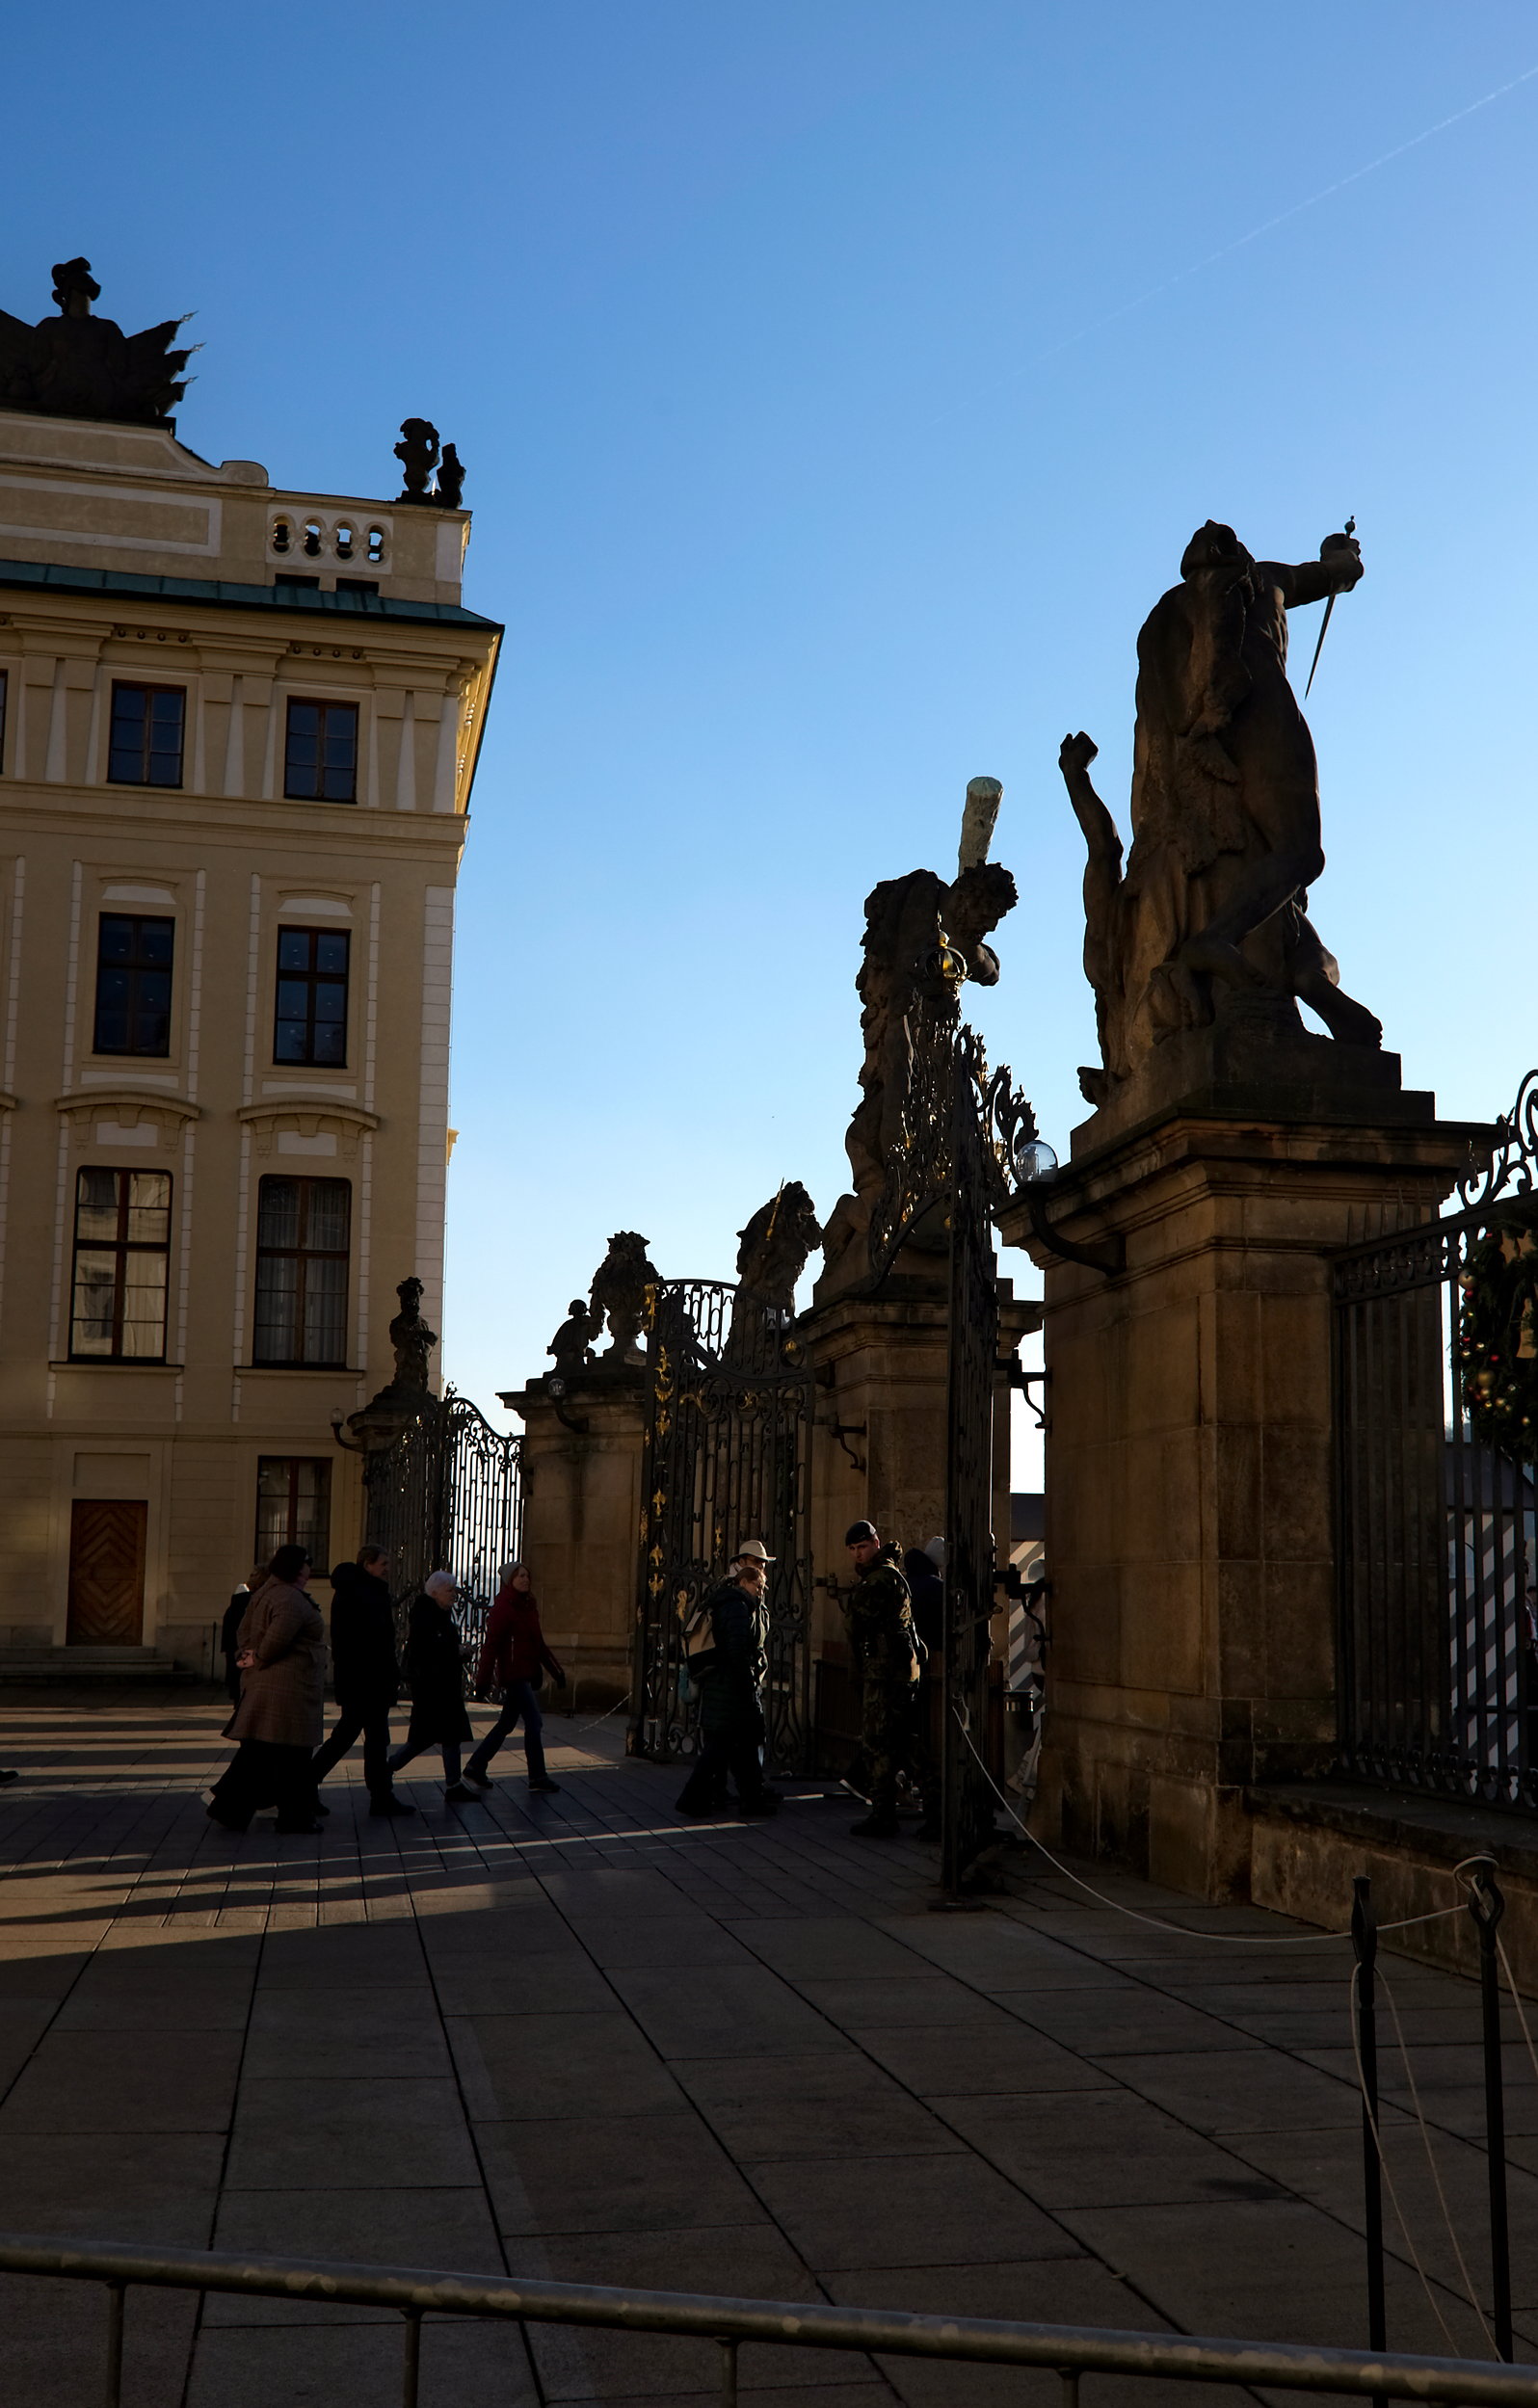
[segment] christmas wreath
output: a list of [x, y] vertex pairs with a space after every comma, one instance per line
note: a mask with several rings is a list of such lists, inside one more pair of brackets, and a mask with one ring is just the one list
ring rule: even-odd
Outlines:
[[1457, 1339], [1457, 1356], [1463, 1400], [1473, 1438], [1521, 1463], [1532, 1462], [1538, 1450], [1538, 1230], [1527, 1217], [1507, 1214], [1472, 1248], [1458, 1282], [1462, 1292]]

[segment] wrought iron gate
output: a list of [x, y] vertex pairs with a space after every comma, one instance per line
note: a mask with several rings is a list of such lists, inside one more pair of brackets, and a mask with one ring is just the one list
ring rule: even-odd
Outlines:
[[433, 1570], [449, 1571], [460, 1588], [457, 1619], [466, 1638], [477, 1637], [497, 1588], [501, 1566], [520, 1553], [522, 1534], [521, 1438], [494, 1431], [475, 1405], [450, 1388], [386, 1449], [370, 1454], [365, 1465], [367, 1539], [386, 1548], [391, 1560], [391, 1588], [399, 1602], [413, 1597]]
[[651, 1393], [644, 1458], [631, 1752], [663, 1760], [694, 1750], [696, 1710], [682, 1692], [679, 1616], [724, 1577], [731, 1550], [744, 1539], [760, 1537], [773, 1557], [767, 1591], [766, 1758], [771, 1769], [797, 1775], [811, 1767], [809, 1494], [812, 1381], [784, 1317], [720, 1281], [661, 1282], [649, 1293], [649, 1349]]
[[[1516, 1421], [1495, 1443], [1477, 1388], [1483, 1363], [1525, 1385], [1538, 1345], [1533, 1327], [1534, 1274], [1538, 1272], [1538, 1072], [1525, 1080], [1488, 1172], [1464, 1181], [1455, 1212], [1346, 1251], [1334, 1263], [1339, 1715], [1342, 1762], [1356, 1776], [1379, 1783], [1430, 1788], [1517, 1811], [1538, 1808], [1538, 1686], [1534, 1445]], [[1490, 1262], [1509, 1271], [1493, 1344], [1471, 1354], [1472, 1296]]]
[[942, 1882], [956, 1895], [994, 1830], [991, 1794], [979, 1757], [987, 1754], [990, 1626], [994, 1603], [995, 1552], [993, 1525], [994, 1413], [999, 1312], [992, 1220], [999, 1166], [986, 1146], [977, 1082], [965, 1046], [958, 1044], [952, 1059], [947, 1378], [945, 1617], [942, 1701]]
[[1040, 1176], [1044, 1151], [1032, 1108], [1004, 1067], [990, 1072], [982, 1040], [962, 1021], [953, 991], [921, 1006], [910, 1018], [911, 1071], [900, 1133], [870, 1228], [871, 1290], [877, 1290], [906, 1245], [943, 1228], [948, 1249], [947, 1397], [943, 1677], [941, 1693], [942, 1880], [950, 1894], [959, 1894], [994, 1828], [988, 1776], [990, 1627], [994, 1605], [997, 1560], [993, 1523], [994, 1417], [1000, 1320], [993, 1220], [1022, 1185]]

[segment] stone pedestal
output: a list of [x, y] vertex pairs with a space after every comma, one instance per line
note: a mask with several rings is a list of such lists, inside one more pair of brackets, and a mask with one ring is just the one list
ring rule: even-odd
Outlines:
[[[813, 1309], [797, 1326], [818, 1377], [811, 1490], [812, 1554], [818, 1602], [812, 1638], [814, 1654], [844, 1643], [845, 1626], [828, 1582], [846, 1585], [852, 1574], [843, 1536], [850, 1523], [863, 1517], [905, 1548], [919, 1547], [945, 1529], [947, 1308], [942, 1275], [912, 1275], [898, 1269], [874, 1299], [844, 1295]], [[1006, 1367], [999, 1374], [994, 1419], [994, 1524], [1001, 1561], [1007, 1560], [1010, 1528], [1009, 1385]], [[1000, 1362], [1040, 1323], [1040, 1306], [1015, 1299], [1011, 1282], [1000, 1282]]]
[[648, 1407], [645, 1367], [600, 1362], [586, 1374], [570, 1378], [561, 1397], [552, 1396], [544, 1378], [499, 1399], [524, 1420], [524, 1548], [546, 1635], [576, 1688], [575, 1704], [598, 1710], [626, 1693], [630, 1685], [643, 1448]]
[[1074, 1135], [1073, 1160], [1046, 1195], [1051, 1227], [1079, 1245], [1126, 1248], [1119, 1276], [1056, 1257], [1031, 1231], [1023, 1204], [1005, 1216], [1004, 1231], [1044, 1268], [1049, 1411], [1046, 1509], [1051, 1652], [1038, 1817], [1045, 1836], [1125, 1860], [1172, 1887], [1214, 1898], [1245, 1894], [1250, 1852], [1244, 1784], [1326, 1770], [1335, 1753], [1331, 1255], [1350, 1242], [1433, 1214], [1482, 1132], [1436, 1122], [1433, 1097], [1398, 1093], [1395, 1057], [1370, 1054], [1353, 1079], [1350, 1048], [1301, 1037], [1284, 1048], [1288, 1075], [1267, 1082], [1246, 1038], [1215, 1031], [1196, 1091], [1162, 1109], [1099, 1113]]

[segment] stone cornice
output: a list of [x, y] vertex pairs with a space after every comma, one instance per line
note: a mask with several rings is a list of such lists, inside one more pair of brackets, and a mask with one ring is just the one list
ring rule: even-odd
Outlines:
[[[226, 797], [217, 793], [153, 788], [156, 840], [193, 841], [205, 849], [212, 843], [241, 843], [253, 838], [293, 838], [297, 823], [306, 836], [332, 848], [356, 844], [366, 852], [421, 847], [456, 855], [463, 846], [468, 811], [397, 811], [384, 806], [343, 805], [287, 798]], [[7, 778], [0, 781], [0, 814], [6, 827], [55, 830], [66, 812], [80, 834], [89, 830], [119, 845], [126, 829], [142, 834], [143, 822], [115, 798], [143, 795], [147, 789], [53, 784]]]

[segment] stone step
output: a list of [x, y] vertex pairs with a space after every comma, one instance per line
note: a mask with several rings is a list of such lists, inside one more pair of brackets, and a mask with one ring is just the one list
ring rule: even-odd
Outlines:
[[174, 1683], [197, 1680], [197, 1674], [178, 1666], [174, 1658], [158, 1649], [143, 1646], [66, 1646], [59, 1647], [23, 1647], [0, 1650], [0, 1685], [10, 1682], [150, 1681]]

